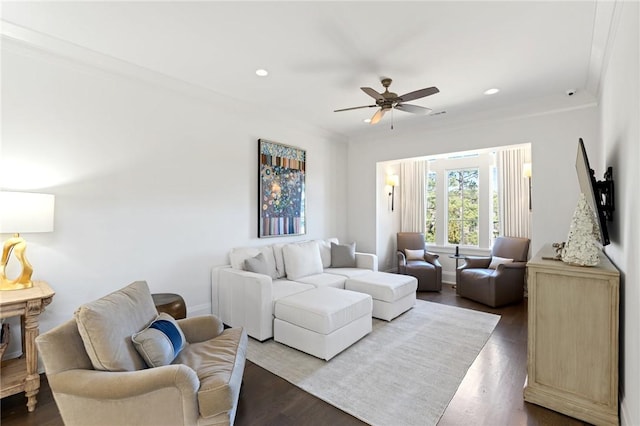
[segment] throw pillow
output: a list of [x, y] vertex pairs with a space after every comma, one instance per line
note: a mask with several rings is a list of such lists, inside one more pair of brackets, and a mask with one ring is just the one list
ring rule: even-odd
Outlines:
[[158, 314], [146, 282], [138, 281], [99, 299], [81, 306], [75, 313], [75, 318], [83, 343], [94, 369], [106, 371], [133, 371], [145, 368], [145, 363], [136, 350], [131, 340], [131, 335], [145, 327], [156, 318]]
[[497, 268], [499, 264], [509, 263], [513, 263], [513, 259], [499, 257], [497, 256], [493, 256], [491, 262], [489, 266], [490, 269], [495, 269]]
[[283, 254], [287, 277], [288, 279], [293, 280], [311, 275], [323, 273], [322, 262], [320, 252], [317, 243], [314, 241], [309, 242], [296, 244], [288, 244], [283, 247]]
[[424, 256], [425, 252], [424, 250], [417, 250], [405, 249], [405, 252], [406, 260], [424, 260]]
[[247, 271], [261, 274], [270, 275], [269, 267], [267, 263], [263, 253], [259, 253], [255, 256], [244, 260], [244, 269]]
[[353, 243], [340, 245], [340, 244], [331, 243], [331, 267], [337, 268], [346, 267], [356, 267], [356, 263], [355, 250], [356, 245], [354, 241]]
[[136, 349], [145, 361], [148, 367], [155, 367], [169, 365], [184, 347], [186, 340], [182, 331], [174, 318], [165, 313], [161, 313], [148, 327], [139, 332], [132, 335], [131, 339]]
[[256, 256], [260, 253], [262, 253], [267, 264], [268, 269], [264, 274], [268, 275], [275, 279], [278, 278], [278, 274], [276, 266], [276, 261], [273, 249], [271, 246], [266, 246], [262, 247], [257, 247], [235, 248], [230, 252], [230, 261], [232, 268], [240, 270], [246, 270], [245, 264], [245, 260]]

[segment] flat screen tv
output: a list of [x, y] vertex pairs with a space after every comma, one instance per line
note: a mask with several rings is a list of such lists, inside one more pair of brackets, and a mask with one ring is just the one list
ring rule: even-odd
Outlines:
[[612, 168], [609, 167], [605, 176], [605, 181], [601, 182], [596, 181], [594, 171], [590, 167], [583, 140], [580, 137], [578, 146], [576, 162], [576, 169], [579, 182], [580, 188], [596, 217], [596, 223], [599, 227], [600, 241], [603, 246], [610, 244], [607, 221], [612, 219], [612, 213], [614, 209], [613, 198], [613, 191]]

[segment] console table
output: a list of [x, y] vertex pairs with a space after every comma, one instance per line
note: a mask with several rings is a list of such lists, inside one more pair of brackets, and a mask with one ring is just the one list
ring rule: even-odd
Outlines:
[[528, 276], [528, 343], [527, 382], [524, 389], [525, 400], [597, 425], [609, 424], [618, 426], [618, 354], [619, 272], [602, 251], [599, 264], [593, 267], [572, 266], [561, 261], [544, 259], [556, 255], [550, 244], [542, 250], [527, 264]]
[[6, 318], [16, 316], [21, 316], [22, 342], [22, 348], [23, 354], [18, 358], [2, 362], [0, 369], [0, 399], [24, 391], [27, 398], [27, 407], [29, 412], [34, 411], [37, 401], [36, 396], [39, 391], [40, 383], [40, 377], [37, 370], [38, 360], [35, 339], [39, 333], [38, 324], [38, 318], [45, 308], [51, 301], [55, 293], [45, 281], [35, 281], [32, 288], [6, 291], [0, 291], [0, 318]]

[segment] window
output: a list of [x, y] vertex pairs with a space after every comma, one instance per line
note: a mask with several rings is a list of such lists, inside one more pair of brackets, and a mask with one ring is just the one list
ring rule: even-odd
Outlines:
[[496, 156], [494, 152], [487, 150], [483, 152], [458, 153], [447, 156], [428, 159], [425, 190], [425, 243], [437, 246], [464, 246], [485, 249], [491, 247], [494, 237], [494, 232], [499, 230], [497, 209], [499, 208], [497, 191]]
[[472, 169], [450, 170], [447, 173], [447, 180], [448, 184], [447, 195], [448, 202], [447, 207], [448, 211], [447, 242], [453, 245], [459, 245], [478, 246], [479, 238], [479, 168], [470, 168]]
[[491, 240], [491, 246], [493, 246], [493, 243], [498, 236], [500, 236], [500, 220], [499, 203], [498, 180], [498, 172], [497, 167], [491, 167], [491, 181], [492, 211], [492, 217]]
[[427, 243], [436, 244], [436, 216], [437, 210], [436, 193], [437, 173], [429, 171], [427, 175], [426, 189], [427, 193], [426, 198], [426, 216], [425, 239]]

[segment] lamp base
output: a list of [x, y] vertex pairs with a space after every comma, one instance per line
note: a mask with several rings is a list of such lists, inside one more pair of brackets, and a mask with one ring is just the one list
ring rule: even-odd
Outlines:
[[[25, 252], [26, 250], [26, 241], [17, 234], [16, 234], [5, 242], [3, 249], [2, 257], [0, 265], [0, 291], [5, 290], [16, 290], [25, 289], [33, 287], [33, 283], [31, 280], [33, 269], [31, 265], [26, 258]], [[19, 276], [15, 279], [9, 279], [6, 275], [6, 268], [13, 251], [17, 259], [21, 266], [22, 270]]]
[[3, 278], [0, 283], [0, 291], [17, 290], [32, 288], [33, 287], [33, 283], [34, 282], [30, 281], [26, 284], [18, 283], [13, 282], [16, 280], [7, 280]]

